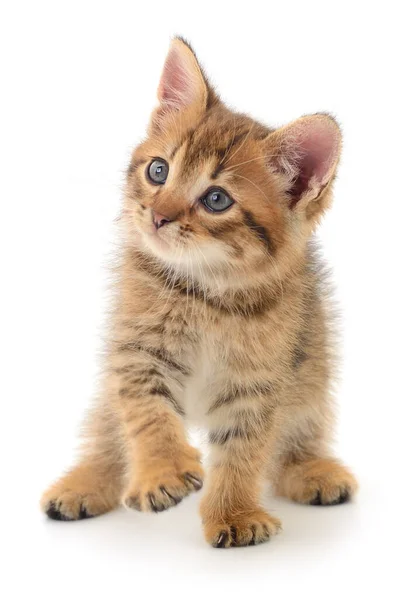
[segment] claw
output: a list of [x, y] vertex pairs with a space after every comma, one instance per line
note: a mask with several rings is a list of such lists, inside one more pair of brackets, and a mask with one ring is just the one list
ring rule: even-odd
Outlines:
[[160, 491], [172, 501], [174, 506], [178, 504], [181, 500], [180, 498], [176, 498], [170, 494], [164, 486], [162, 486], [161, 488], [160, 486]]
[[322, 505], [321, 495], [320, 492], [318, 492], [315, 498], [310, 501], [310, 505], [318, 506]]
[[322, 500], [320, 490], [317, 494], [315, 498], [310, 501], [310, 505], [319, 506], [332, 506], [342, 504], [348, 501], [350, 497], [350, 495], [348, 491], [347, 490], [343, 490], [338, 497], [334, 500], [330, 502], [325, 502]]
[[346, 490], [342, 492], [338, 500], [338, 504], [341, 504], [346, 502], [349, 501], [350, 497], [350, 495], [348, 491]]
[[70, 521], [74, 520], [61, 513], [60, 511], [56, 506], [54, 502], [50, 503], [49, 507], [46, 511], [46, 513], [49, 518], [53, 520], [62, 521]]
[[216, 547], [219, 548], [224, 548], [225, 546], [225, 544], [228, 538], [228, 533], [225, 531], [223, 531], [219, 536], [216, 543]]
[[185, 473], [184, 476], [185, 479], [190, 482], [197, 491], [201, 489], [203, 485], [203, 484], [202, 480], [195, 476], [190, 473]]
[[151, 493], [149, 493], [148, 496], [151, 507], [154, 512], [159, 512], [160, 509], [159, 508], [156, 503], [154, 495]]
[[87, 519], [92, 517], [83, 506], [81, 506], [80, 513], [78, 518], [81, 519]]
[[265, 538], [268, 539], [270, 538], [270, 533], [266, 525], [265, 526], [264, 524], [263, 529], [265, 536]]

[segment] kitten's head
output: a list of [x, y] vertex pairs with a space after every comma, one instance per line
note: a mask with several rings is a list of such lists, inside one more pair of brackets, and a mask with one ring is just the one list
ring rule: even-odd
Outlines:
[[281, 267], [304, 250], [307, 239], [330, 201], [330, 191], [341, 149], [341, 135], [336, 122], [325, 114], [305, 116], [280, 129], [272, 130], [244, 115], [233, 112], [224, 105], [209, 84], [191, 48], [177, 37], [172, 43], [165, 63], [158, 90], [159, 106], [153, 111], [147, 139], [134, 151], [128, 173], [125, 202], [127, 238], [146, 254], [154, 257], [165, 266], [195, 277], [220, 275], [224, 280], [242, 273], [262, 273], [267, 266]]

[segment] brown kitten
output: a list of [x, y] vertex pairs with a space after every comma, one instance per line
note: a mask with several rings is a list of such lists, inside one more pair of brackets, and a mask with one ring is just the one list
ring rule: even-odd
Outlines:
[[179, 503], [184, 496], [201, 488], [204, 474], [199, 454], [186, 440], [185, 426], [188, 419], [208, 428], [211, 458], [201, 510], [206, 540], [215, 547], [243, 546], [263, 542], [280, 530], [280, 522], [260, 507], [259, 494], [262, 479], [268, 477], [277, 493], [302, 503], [330, 505], [347, 501], [357, 488], [355, 478], [331, 455], [329, 445], [333, 418], [330, 392], [333, 358], [327, 291], [310, 238], [331, 199], [331, 189], [341, 149], [341, 135], [335, 120], [326, 114], [309, 115], [275, 131], [226, 108], [210, 86], [190, 47], [178, 37], [171, 45], [158, 90], [159, 106], [153, 113], [147, 139], [134, 151], [128, 173], [122, 221], [124, 238], [103, 392], [90, 416], [81, 461], [44, 494], [41, 507], [52, 519], [73, 520], [99, 515], [120, 505], [144, 511], [161, 511]]

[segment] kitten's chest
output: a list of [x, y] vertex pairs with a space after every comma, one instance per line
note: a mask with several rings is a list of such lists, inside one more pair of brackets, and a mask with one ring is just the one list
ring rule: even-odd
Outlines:
[[[242, 364], [242, 356], [243, 342], [239, 334], [243, 335], [244, 331], [237, 327], [237, 323], [231, 323], [229, 329], [209, 325], [205, 332], [201, 332], [200, 341], [195, 350], [193, 359], [190, 364], [191, 368], [191, 373], [185, 380], [181, 401], [188, 420], [195, 424], [205, 426], [207, 419], [208, 412], [217, 397], [219, 390], [237, 379], [237, 368]], [[241, 349], [239, 363], [236, 359], [236, 352]]]
[[207, 343], [203, 342], [197, 350], [192, 371], [185, 384], [182, 401], [186, 414], [188, 420], [197, 425], [205, 425], [206, 415], [211, 404], [211, 400], [214, 393], [214, 385], [217, 378], [217, 370], [215, 358], [211, 353]]
[[200, 328], [200, 341], [196, 348], [190, 364], [192, 373], [185, 380], [180, 400], [188, 419], [195, 424], [206, 426], [208, 418], [208, 412], [220, 393], [232, 385], [237, 385], [244, 380], [253, 381], [257, 376], [264, 378], [273, 375], [279, 375], [279, 357], [282, 353], [283, 345], [274, 331], [269, 328], [269, 322], [261, 324], [255, 320], [231, 319], [227, 322], [207, 323], [205, 328]]

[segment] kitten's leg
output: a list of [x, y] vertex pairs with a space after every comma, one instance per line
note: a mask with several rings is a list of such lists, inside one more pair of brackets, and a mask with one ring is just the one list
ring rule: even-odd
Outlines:
[[102, 514], [111, 510], [119, 504], [123, 486], [123, 480], [125, 463], [123, 451], [123, 440], [121, 440], [120, 424], [107, 406], [100, 406], [90, 414], [86, 427], [86, 436], [80, 461], [76, 466], [52, 485], [44, 494], [41, 500], [42, 510], [51, 518], [55, 520], [69, 521], [92, 517]]
[[123, 422], [129, 454], [128, 481], [122, 500], [125, 506], [133, 509], [156, 512], [164, 510], [179, 503], [189, 493], [202, 487], [203, 475], [199, 452], [188, 443], [182, 418], [183, 412], [172, 390], [178, 385], [176, 379], [181, 375], [178, 364], [157, 357], [152, 361], [143, 356], [137, 356], [128, 354], [128, 366], [131, 370], [132, 376], [122, 377], [118, 391], [118, 406]]
[[122, 501], [126, 506], [137, 510], [159, 512], [177, 504], [192, 491], [202, 488], [203, 474], [199, 452], [188, 444], [180, 417], [164, 404], [164, 399], [157, 395], [147, 395], [143, 397], [143, 407], [136, 402], [129, 409], [125, 417], [125, 422], [130, 452], [129, 479]]
[[201, 512], [206, 540], [215, 547], [247, 546], [266, 541], [281, 530], [280, 521], [266, 512], [259, 503], [261, 476], [268, 459], [268, 441], [271, 434], [271, 416], [266, 407], [257, 406], [258, 398], [247, 398], [246, 409], [228, 411], [218, 408], [218, 420], [214, 419], [209, 436], [212, 452], [208, 488], [201, 505]]
[[291, 435], [278, 441], [278, 453], [279, 459], [274, 470], [274, 478], [275, 490], [278, 495], [287, 497], [299, 503], [317, 505], [335, 505], [343, 503], [349, 500], [357, 490], [357, 481], [351, 472], [336, 459], [331, 456], [327, 439], [327, 423], [322, 419], [325, 412], [323, 405], [320, 411], [308, 414], [308, 419], [301, 418], [292, 413], [290, 417], [291, 427]]

